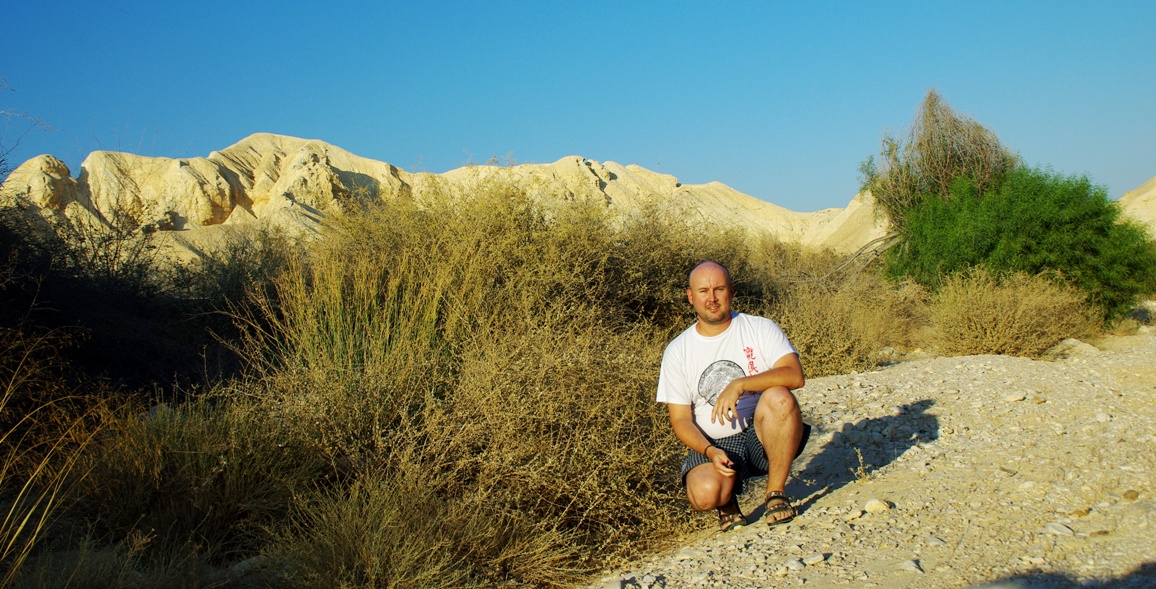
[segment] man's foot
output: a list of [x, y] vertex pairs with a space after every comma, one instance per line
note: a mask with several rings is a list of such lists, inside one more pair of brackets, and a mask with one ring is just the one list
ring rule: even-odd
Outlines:
[[737, 500], [732, 496], [729, 503], [717, 509], [719, 520], [719, 528], [720, 532], [727, 532], [739, 527], [747, 525], [749, 523], [738, 507]]
[[764, 518], [769, 526], [773, 526], [786, 523], [793, 519], [797, 514], [789, 499], [783, 491], [769, 491], [766, 497], [766, 506], [764, 514]]

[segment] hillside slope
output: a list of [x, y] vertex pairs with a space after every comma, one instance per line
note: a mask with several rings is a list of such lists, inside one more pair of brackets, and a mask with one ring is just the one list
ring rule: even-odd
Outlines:
[[1127, 215], [1147, 226], [1151, 235], [1156, 236], [1156, 175], [1139, 187], [1122, 195], [1119, 201], [1121, 207]]
[[363, 158], [326, 142], [263, 133], [252, 135], [229, 147], [202, 158], [165, 158], [101, 151], [91, 153], [74, 179], [63, 162], [48, 154], [33, 158], [16, 169], [0, 188], [0, 207], [18, 204], [45, 217], [62, 217], [106, 227], [121, 210], [190, 255], [220, 239], [221, 235], [244, 226], [268, 224], [304, 231], [315, 230], [321, 218], [353, 199], [438, 198], [466, 198], [473, 187], [492, 180], [508, 181], [542, 201], [585, 199], [624, 215], [661, 211], [728, 227], [740, 227], [755, 233], [769, 233], [786, 241], [850, 252], [885, 232], [873, 216], [870, 195], [859, 195], [845, 208], [801, 214], [750, 196], [717, 182], [699, 185], [682, 185], [676, 178], [637, 166], [594, 161], [573, 155], [548, 164], [526, 164], [507, 167], [483, 165], [462, 167], [442, 174], [410, 173], [384, 162]]

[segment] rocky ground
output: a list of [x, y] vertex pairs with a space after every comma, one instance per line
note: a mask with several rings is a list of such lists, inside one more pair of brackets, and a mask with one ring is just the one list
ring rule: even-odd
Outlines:
[[1103, 589], [1156, 588], [1156, 329], [1142, 326], [1136, 335], [1109, 337], [1092, 345], [1069, 341], [1052, 362], [1001, 356], [938, 357], [907, 360], [872, 372], [813, 379], [798, 394], [806, 419], [817, 427], [787, 489], [802, 511], [791, 523], [770, 528], [761, 518], [763, 485], [757, 480], [740, 504], [755, 523], [726, 534], [713, 532], [713, 519], [703, 515], [704, 534], [684, 547], [606, 575], [592, 587], [699, 587], [940, 588], [994, 584], [1000, 587], [1093, 587]]

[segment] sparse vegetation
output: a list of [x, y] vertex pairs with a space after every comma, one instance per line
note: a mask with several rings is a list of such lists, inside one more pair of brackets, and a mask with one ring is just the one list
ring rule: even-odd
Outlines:
[[[2, 364], [27, 391], [65, 385], [78, 400], [68, 420], [4, 425], [40, 445], [66, 439], [69, 454], [42, 454], [67, 484], [57, 487], [26, 469], [5, 471], [0, 497], [8, 506], [20, 488], [60, 491], [53, 512], [20, 558], [6, 561], [18, 586], [280, 586], [284, 587], [571, 586], [605, 567], [674, 542], [703, 523], [689, 515], [675, 472], [685, 450], [669, 431], [664, 408], [653, 401], [659, 360], [665, 343], [694, 319], [684, 297], [687, 271], [704, 258], [720, 260], [738, 278], [736, 308], [775, 317], [802, 352], [808, 377], [868, 369], [881, 360], [880, 349], [922, 346], [925, 327], [974, 305], [950, 296], [989, 296], [994, 310], [1009, 299], [1031, 304], [1013, 317], [1084, 309], [1071, 289], [1026, 278], [959, 284], [931, 297], [916, 283], [893, 284], [873, 273], [835, 271], [839, 258], [654, 213], [613, 220], [600, 205], [575, 201], [546, 207], [507, 185], [485, 184], [469, 199], [425, 204], [382, 201], [331, 219], [324, 239], [298, 245], [273, 234], [240, 241], [196, 269], [169, 276], [166, 288], [130, 290], [166, 313], [140, 315], [144, 328], [161, 321], [175, 340], [209, 328], [241, 361], [241, 369], [212, 371], [199, 386], [159, 381], [154, 391], [97, 381], [68, 356], [24, 364], [17, 350], [5, 350]], [[40, 309], [25, 289], [57, 280], [52, 252], [28, 248], [18, 232], [3, 233], [9, 264], [0, 293], [27, 309]], [[1032, 341], [1084, 333], [1096, 323], [1047, 325], [1029, 321], [1014, 324], [1013, 339]], [[28, 338], [45, 315], [39, 311], [4, 314], [5, 328]], [[228, 567], [248, 559], [260, 561], [258, 582]], [[72, 326], [79, 347], [93, 341], [82, 323]], [[26, 395], [24, 406], [30, 416], [48, 396]], [[69, 273], [68, 284], [93, 284]], [[130, 271], [107, 280], [137, 280]], [[55, 286], [37, 296], [58, 297]]]

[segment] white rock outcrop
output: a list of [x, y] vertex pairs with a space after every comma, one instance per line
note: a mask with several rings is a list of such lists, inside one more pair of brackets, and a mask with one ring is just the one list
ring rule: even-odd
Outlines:
[[349, 200], [413, 198], [420, 202], [436, 198], [461, 198], [479, 183], [494, 180], [513, 182], [539, 201], [589, 199], [623, 215], [663, 211], [727, 227], [737, 227], [801, 244], [850, 252], [884, 233], [883, 225], [874, 218], [870, 194], [856, 195], [847, 208], [798, 213], [739, 192], [719, 182], [684, 186], [675, 177], [638, 167], [569, 156], [552, 163], [509, 166], [467, 166], [441, 174], [411, 174], [389, 164], [358, 156], [322, 141], [260, 133], [202, 158], [165, 158], [101, 151], [88, 155], [75, 179], [61, 161], [49, 155], [34, 157], [15, 170], [0, 188], [0, 207], [17, 204], [43, 217], [108, 224], [119, 214], [127, 214], [142, 225], [158, 231], [187, 258], [230, 232], [228, 228], [256, 223], [313, 232], [327, 211], [340, 210]]

